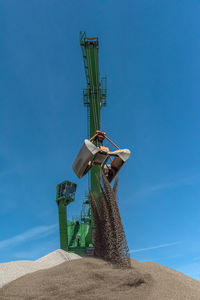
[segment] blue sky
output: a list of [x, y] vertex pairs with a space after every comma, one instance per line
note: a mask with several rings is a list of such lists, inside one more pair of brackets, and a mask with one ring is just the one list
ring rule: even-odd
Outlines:
[[58, 214], [55, 200], [57, 184], [64, 180], [75, 181], [78, 185], [75, 203], [70, 205], [68, 213], [69, 217], [79, 214], [83, 198], [87, 190], [87, 178], [78, 180], [72, 170], [71, 164], [87, 132], [86, 112], [82, 98], [82, 90], [86, 85], [81, 51], [79, 43], [79, 32], [84, 29], [89, 37], [98, 36], [100, 40], [100, 73], [107, 76], [108, 84], [107, 107], [102, 109], [102, 128], [117, 144], [132, 151], [131, 157], [121, 172], [119, 178], [119, 205], [132, 257], [142, 261], [153, 261], [175, 269], [200, 280], [200, 228], [199, 224], [200, 214], [200, 157], [199, 83], [200, 71], [200, 1], [172, 0], [129, 0], [120, 1], [108, 0], [61, 1], [53, 0], [0, 0], [1, 45], [0, 50], [1, 63], [0, 78], [1, 82], [0, 117], [0, 262], [38, 258], [59, 247]]

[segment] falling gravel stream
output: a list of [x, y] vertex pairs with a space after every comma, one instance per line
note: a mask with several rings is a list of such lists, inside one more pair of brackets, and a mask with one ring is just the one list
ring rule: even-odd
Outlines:
[[99, 197], [97, 197], [92, 194], [89, 195], [93, 212], [93, 215], [95, 227], [94, 241], [95, 247], [95, 255], [108, 261], [117, 266], [122, 267], [130, 268], [131, 267], [129, 251], [125, 234], [120, 215], [119, 208], [117, 202], [117, 193], [118, 179], [115, 180], [113, 187], [110, 184], [102, 170], [101, 171], [101, 181], [100, 185], [101, 193]]

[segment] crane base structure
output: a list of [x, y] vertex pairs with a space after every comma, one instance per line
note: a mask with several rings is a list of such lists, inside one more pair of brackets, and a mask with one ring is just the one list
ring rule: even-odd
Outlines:
[[91, 217], [89, 213], [87, 208], [88, 204], [87, 201], [82, 203], [82, 208], [80, 217], [74, 217], [71, 221], [67, 219], [67, 208], [69, 204], [75, 201], [75, 194], [77, 186], [76, 184], [69, 181], [65, 181], [57, 185], [56, 201], [58, 206], [59, 216], [60, 245], [60, 248], [66, 251], [74, 253], [81, 255], [93, 255], [94, 249], [93, 245], [90, 242], [90, 233]]

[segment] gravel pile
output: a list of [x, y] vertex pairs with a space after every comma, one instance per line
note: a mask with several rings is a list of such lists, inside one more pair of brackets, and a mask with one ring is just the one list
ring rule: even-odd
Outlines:
[[66, 251], [59, 249], [58, 249], [35, 261], [17, 261], [5, 263], [0, 263], [0, 288], [4, 286], [6, 284], [26, 274], [28, 274], [39, 270], [46, 269], [56, 266], [65, 262], [77, 259], [80, 259], [81, 257], [75, 254], [66, 252]]
[[0, 300], [27, 300], [33, 299], [42, 300], [46, 299], [51, 300], [127, 300], [200, 300], [200, 282], [171, 269], [152, 262], [141, 263], [135, 260], [131, 260], [131, 268], [117, 268], [111, 264], [100, 259], [94, 258], [85, 258], [79, 260], [75, 260], [61, 264], [47, 270], [41, 270], [24, 276], [0, 288]]

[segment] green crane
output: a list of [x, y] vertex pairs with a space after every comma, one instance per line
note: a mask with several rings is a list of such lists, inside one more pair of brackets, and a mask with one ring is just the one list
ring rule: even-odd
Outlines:
[[[97, 130], [101, 131], [101, 108], [106, 105], [106, 77], [102, 78], [100, 83], [99, 68], [99, 43], [97, 37], [93, 38], [87, 38], [85, 32], [80, 32], [80, 43], [82, 51], [84, 64], [87, 87], [83, 90], [83, 94], [84, 104], [87, 108], [88, 122], [88, 132], [89, 138], [92, 138], [95, 134]], [[90, 176], [89, 185], [89, 191], [96, 195], [100, 193], [99, 183], [100, 179], [100, 169], [98, 165], [96, 165], [91, 168], [89, 176]], [[94, 228], [94, 224], [90, 205], [89, 203], [88, 214], [90, 216], [91, 224], [89, 233], [90, 237], [89, 238], [92, 245], [92, 232]]]
[[[100, 80], [99, 71], [99, 47], [98, 38], [87, 38], [85, 32], [80, 32], [80, 43], [82, 51], [86, 78], [87, 86], [83, 91], [84, 104], [87, 108], [88, 122], [88, 139], [85, 139], [83, 144], [72, 166], [76, 175], [80, 178], [87, 174], [90, 170], [89, 177], [89, 190], [96, 198], [100, 193], [100, 165], [109, 182], [113, 180], [130, 155], [130, 150], [126, 149], [121, 149], [117, 146], [107, 137], [105, 132], [101, 132], [101, 108], [106, 105], [106, 79], [105, 77]], [[68, 204], [75, 200], [76, 185], [70, 182], [66, 181], [57, 186], [57, 202], [59, 210], [60, 242], [60, 247], [65, 250], [79, 254], [92, 254], [94, 250], [93, 237], [94, 222], [90, 203], [87, 198], [82, 205], [81, 215], [73, 219], [72, 221], [66, 220], [66, 208]], [[111, 151], [102, 144], [105, 138], [118, 150]], [[61, 190], [65, 191], [60, 196]]]
[[[101, 114], [100, 114], [102, 106], [106, 106], [106, 79], [107, 78], [103, 77], [100, 83], [99, 72], [99, 47], [98, 38], [87, 38], [85, 32], [80, 32], [80, 43], [83, 55], [84, 64], [87, 86], [87, 88], [83, 90], [84, 105], [87, 107], [88, 113], [88, 131], [89, 138], [92, 138], [95, 134], [97, 130], [101, 130]], [[93, 193], [99, 193], [99, 189], [100, 171], [99, 166], [92, 166], [90, 173], [90, 191]]]
[[[58, 205], [59, 213], [60, 241], [60, 248], [67, 251], [79, 254], [90, 254], [93, 248], [92, 237], [92, 233], [94, 226], [91, 207], [89, 202], [87, 199], [83, 203], [80, 217], [76, 217], [72, 221], [66, 220], [66, 209], [68, 204], [75, 200], [76, 185], [68, 181], [66, 181], [57, 185], [57, 195], [56, 200]], [[106, 79], [105, 77], [100, 80], [99, 73], [99, 45], [98, 38], [87, 38], [85, 32], [80, 32], [80, 43], [82, 51], [85, 71], [87, 86], [83, 91], [84, 104], [87, 108], [88, 124], [88, 137], [90, 138], [94, 136], [97, 130], [100, 130], [101, 123], [100, 114], [101, 108], [106, 105]], [[89, 176], [89, 191], [95, 194], [99, 193], [100, 170], [98, 165], [92, 167]], [[60, 192], [64, 189], [65, 193]], [[99, 144], [97, 140], [96, 145]]]

